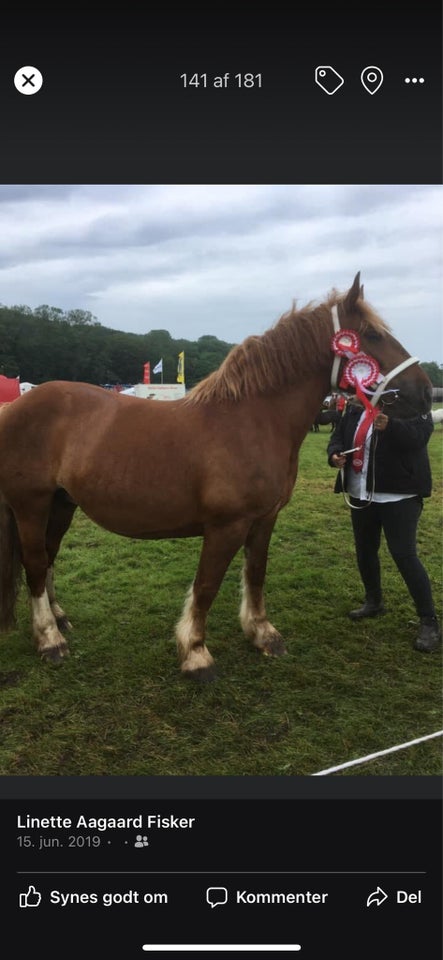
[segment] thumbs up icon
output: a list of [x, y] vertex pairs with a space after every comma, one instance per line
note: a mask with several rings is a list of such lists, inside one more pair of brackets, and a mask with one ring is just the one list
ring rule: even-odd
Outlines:
[[19, 894], [19, 905], [21, 908], [32, 907], [39, 907], [41, 900], [41, 895], [36, 889], [33, 885], [29, 885], [28, 891], [25, 894], [24, 892]]

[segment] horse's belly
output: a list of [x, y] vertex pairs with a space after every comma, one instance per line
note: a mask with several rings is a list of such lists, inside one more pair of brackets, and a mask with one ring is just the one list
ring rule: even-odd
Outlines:
[[128, 537], [148, 539], [201, 536], [206, 525], [213, 522], [225, 524], [249, 516], [251, 520], [268, 513], [281, 501], [285, 486], [272, 469], [265, 465], [243, 464], [240, 458], [233, 462], [226, 462], [224, 457], [209, 456], [197, 464], [191, 462], [183, 455], [180, 461], [173, 458], [166, 463], [156, 462], [153, 454], [152, 463], [137, 465], [114, 459], [113, 466], [106, 471], [100, 469], [93, 477], [87, 468], [70, 464], [58, 475], [60, 484], [90, 519], [111, 532]]
[[131, 533], [123, 533], [120, 531], [113, 531], [121, 535], [130, 537], [136, 539], [152, 540], [169, 539], [176, 539], [197, 537], [201, 537], [204, 533], [204, 529], [202, 524], [190, 524], [177, 528], [154, 530], [144, 532], [142, 531], [135, 534]]
[[193, 518], [187, 517], [178, 518], [174, 512], [171, 516], [159, 515], [158, 511], [154, 511], [148, 516], [145, 510], [141, 515], [135, 511], [131, 513], [126, 510], [114, 511], [107, 509], [98, 509], [90, 508], [87, 503], [79, 502], [79, 506], [92, 521], [111, 532], [124, 536], [145, 539], [156, 539], [195, 536], [202, 535], [202, 524]]

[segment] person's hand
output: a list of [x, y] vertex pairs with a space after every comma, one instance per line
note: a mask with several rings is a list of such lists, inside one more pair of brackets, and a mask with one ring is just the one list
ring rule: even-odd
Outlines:
[[388, 423], [388, 416], [382, 413], [378, 413], [374, 420], [374, 428], [380, 431], [385, 430]]
[[340, 454], [333, 454], [331, 458], [331, 461], [332, 465], [340, 469], [344, 467], [346, 463], [346, 455]]

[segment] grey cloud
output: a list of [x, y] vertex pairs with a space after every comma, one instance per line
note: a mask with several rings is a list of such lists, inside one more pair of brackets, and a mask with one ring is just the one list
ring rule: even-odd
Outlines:
[[231, 342], [264, 330], [296, 300], [300, 303], [321, 299], [333, 286], [346, 290], [356, 271], [360, 269], [368, 298], [388, 321], [400, 325], [406, 348], [426, 360], [442, 360], [440, 297], [441, 279], [441, 188], [432, 186], [362, 185], [339, 186], [291, 185], [216, 186], [98, 185], [9, 185], [0, 187], [0, 298], [3, 303], [26, 303], [33, 307], [44, 302], [66, 309], [77, 307], [91, 310], [105, 326], [138, 332], [153, 328], [168, 328], [172, 336], [194, 339], [208, 332]]

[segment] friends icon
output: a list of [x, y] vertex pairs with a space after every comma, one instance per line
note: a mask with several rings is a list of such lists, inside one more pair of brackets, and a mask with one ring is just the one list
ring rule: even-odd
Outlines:
[[369, 66], [364, 68], [361, 74], [361, 83], [367, 92], [372, 95], [376, 93], [380, 88], [383, 82], [383, 72], [378, 66]]

